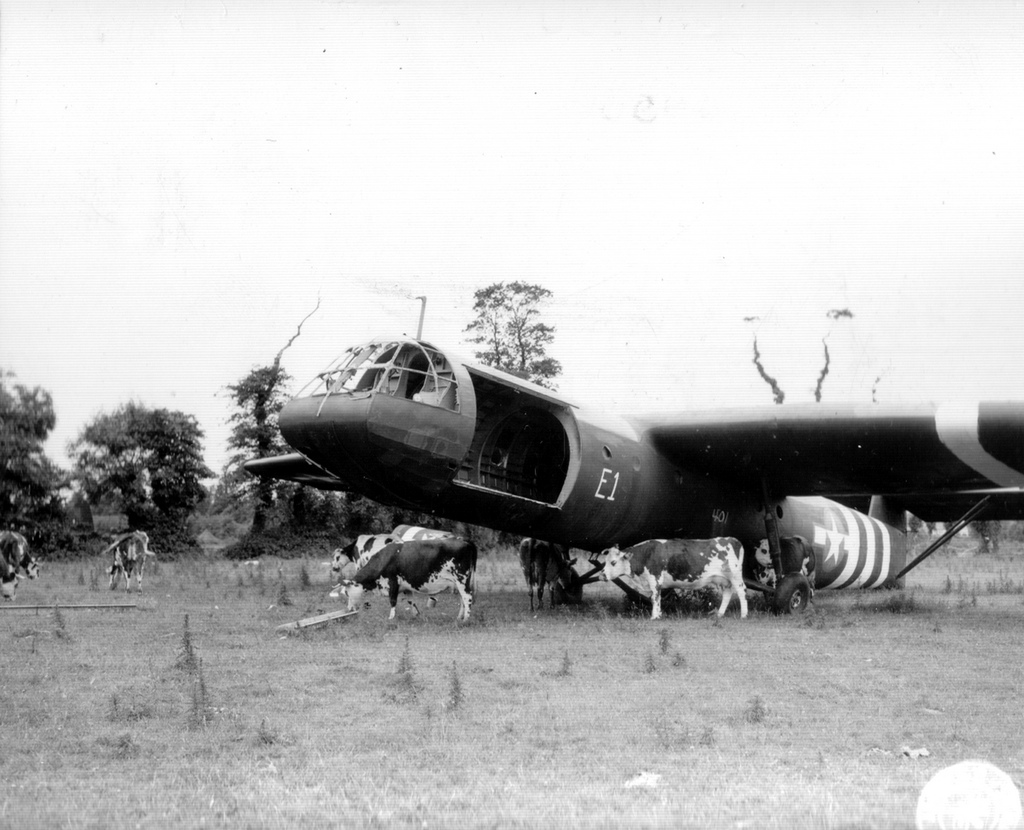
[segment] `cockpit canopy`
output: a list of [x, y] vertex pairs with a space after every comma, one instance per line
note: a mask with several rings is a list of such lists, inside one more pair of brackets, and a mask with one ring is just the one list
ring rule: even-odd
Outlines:
[[454, 370], [445, 356], [429, 344], [411, 341], [375, 341], [350, 348], [327, 369], [319, 374], [300, 394], [311, 388], [310, 397], [341, 395], [364, 398], [375, 392], [456, 412], [460, 410], [459, 392]]

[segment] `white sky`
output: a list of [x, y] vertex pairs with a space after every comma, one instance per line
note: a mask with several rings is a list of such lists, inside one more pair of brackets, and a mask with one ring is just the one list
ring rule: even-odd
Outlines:
[[[462, 353], [474, 290], [501, 279], [540, 283], [556, 295], [543, 318], [558, 329], [550, 354], [565, 365], [559, 391], [576, 402], [632, 411], [771, 403], [771, 393], [749, 360], [756, 331], [765, 363], [793, 401], [811, 400], [827, 334], [833, 360], [824, 400], [868, 401], [878, 376], [877, 399], [1024, 398], [1024, 9], [1008, 2], [851, 2], [561, 3], [107, 2], [4, 2], [0, 31], [0, 365], [53, 393], [59, 421], [47, 451], [65, 465], [64, 447], [92, 417], [132, 399], [194, 413], [204, 427], [207, 462], [218, 472], [226, 457], [228, 402], [223, 388], [273, 358], [320, 296], [322, 305], [283, 360], [298, 388], [346, 347], [376, 334], [415, 332], [422, 293], [428, 296], [425, 337]], [[854, 320], [827, 320], [832, 308], [851, 308]]]

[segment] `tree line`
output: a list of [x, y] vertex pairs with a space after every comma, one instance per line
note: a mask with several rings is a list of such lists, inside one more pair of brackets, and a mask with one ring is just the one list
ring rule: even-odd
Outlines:
[[[342, 535], [373, 531], [403, 523], [420, 524], [433, 521], [430, 517], [394, 510], [354, 494], [324, 492], [291, 482], [257, 479], [242, 470], [243, 461], [289, 452], [277, 426], [277, 416], [288, 399], [291, 377], [282, 366], [282, 355], [298, 336], [314, 308], [270, 364], [256, 366], [235, 383], [225, 386], [233, 405], [228, 462], [212, 488], [202, 484], [216, 475], [203, 461], [203, 431], [194, 415], [132, 401], [100, 414], [84, 426], [67, 448], [72, 468], [65, 471], [46, 457], [44, 445], [56, 424], [56, 412], [50, 391], [17, 382], [14, 372], [0, 369], [0, 527], [22, 531], [38, 553], [56, 555], [87, 551], [97, 535], [88, 531], [80, 508], [123, 516], [128, 530], [146, 530], [155, 549], [170, 554], [195, 549], [195, 519], [204, 517], [215, 526], [244, 529], [234, 554], [244, 558], [302, 548], [314, 540], [332, 544]], [[521, 282], [496, 283], [475, 292], [474, 319], [464, 328], [480, 362], [550, 387], [562, 368], [547, 352], [556, 330], [540, 320], [541, 308], [552, 296], [546, 288]]]

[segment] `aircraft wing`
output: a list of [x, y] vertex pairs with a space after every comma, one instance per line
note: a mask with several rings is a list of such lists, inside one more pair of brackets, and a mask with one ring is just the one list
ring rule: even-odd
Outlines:
[[350, 488], [339, 478], [308, 459], [299, 452], [283, 455], [246, 461], [242, 466], [246, 471], [259, 477], [288, 480], [326, 490], [345, 490]]
[[1024, 401], [940, 405], [832, 405], [814, 404], [719, 410], [630, 419], [662, 454], [681, 467], [759, 493], [761, 474], [766, 475], [773, 496], [823, 495], [835, 498], [886, 495], [925, 520], [955, 520], [986, 494], [994, 494], [986, 519], [1024, 518]]

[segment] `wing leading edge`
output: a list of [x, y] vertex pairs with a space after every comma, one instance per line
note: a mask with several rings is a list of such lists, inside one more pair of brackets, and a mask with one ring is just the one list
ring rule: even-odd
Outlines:
[[1024, 518], [1024, 402], [991, 402], [978, 404], [866, 405], [835, 406], [814, 404], [706, 411], [632, 420], [660, 452], [681, 467], [759, 493], [761, 476], [766, 476], [774, 496], [821, 495], [837, 498], [888, 495], [925, 520], [953, 520], [987, 494], [995, 494], [985, 518], [1002, 519]]

